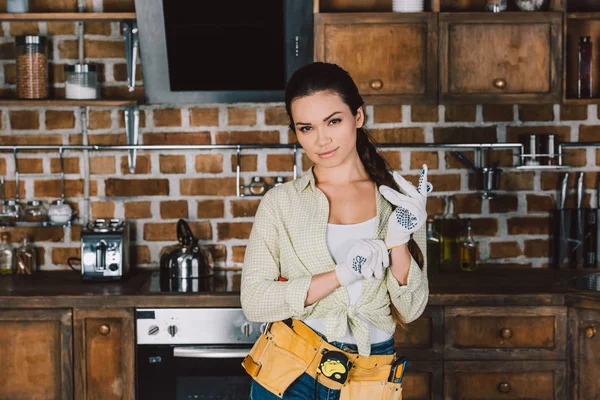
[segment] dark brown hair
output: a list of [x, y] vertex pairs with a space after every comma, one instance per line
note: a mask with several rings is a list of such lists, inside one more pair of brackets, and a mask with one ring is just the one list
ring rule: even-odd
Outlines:
[[[286, 110], [290, 120], [290, 129], [295, 132], [295, 125], [291, 111], [291, 103], [296, 99], [324, 91], [337, 94], [350, 109], [353, 115], [356, 116], [359, 108], [364, 106], [364, 102], [355, 83], [347, 71], [335, 64], [316, 62], [302, 67], [295, 72], [287, 83], [285, 91], [285, 102]], [[371, 181], [378, 186], [385, 185], [394, 188], [398, 188], [390, 172], [389, 164], [379, 153], [371, 136], [365, 128], [363, 123], [363, 127], [357, 129], [356, 147], [361, 161]], [[408, 246], [411, 253], [422, 267], [423, 255], [415, 242], [411, 240]], [[397, 310], [392, 306], [392, 316], [401, 326], [405, 325]]]

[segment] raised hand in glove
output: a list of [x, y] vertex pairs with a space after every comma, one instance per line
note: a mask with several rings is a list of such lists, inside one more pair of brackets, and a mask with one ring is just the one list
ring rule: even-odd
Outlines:
[[427, 194], [432, 191], [432, 186], [427, 180], [427, 166], [424, 164], [417, 189], [397, 172], [392, 173], [397, 184], [404, 194], [396, 190], [384, 185], [379, 187], [380, 193], [392, 204], [396, 206], [395, 210], [391, 215], [388, 221], [388, 227], [385, 242], [388, 248], [392, 248], [407, 243], [410, 239], [410, 235], [418, 230], [425, 224], [427, 217], [426, 207], [427, 199]]
[[389, 267], [389, 257], [385, 243], [380, 240], [358, 240], [350, 249], [343, 262], [337, 264], [335, 271], [338, 280], [342, 286], [346, 286], [353, 282], [362, 278], [373, 279], [383, 279], [383, 269]]

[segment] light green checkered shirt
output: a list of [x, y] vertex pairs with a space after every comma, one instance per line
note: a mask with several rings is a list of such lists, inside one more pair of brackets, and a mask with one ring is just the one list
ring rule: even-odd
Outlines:
[[[424, 255], [424, 266], [422, 271], [412, 258], [407, 283], [402, 287], [387, 268], [382, 281], [364, 281], [362, 293], [356, 305], [350, 305], [346, 289], [342, 286], [326, 297], [309, 306], [304, 306], [312, 276], [334, 270], [336, 266], [327, 248], [326, 235], [329, 211], [329, 203], [324, 193], [316, 187], [312, 168], [300, 178], [269, 190], [263, 198], [258, 208], [245, 254], [241, 286], [241, 303], [246, 317], [251, 321], [270, 322], [291, 318], [303, 320], [310, 318], [324, 318], [326, 332], [322, 332], [332, 342], [345, 335], [348, 326], [355, 337], [360, 356], [370, 355], [370, 340], [369, 327], [358, 315], [382, 330], [391, 334], [395, 331], [395, 322], [391, 315], [390, 300], [407, 324], [420, 316], [426, 306], [429, 292], [426, 267], [426, 247], [425, 226], [412, 236]], [[374, 239], [384, 239], [392, 207], [377, 190], [377, 227]], [[289, 279], [285, 282], [276, 281], [280, 276]]]

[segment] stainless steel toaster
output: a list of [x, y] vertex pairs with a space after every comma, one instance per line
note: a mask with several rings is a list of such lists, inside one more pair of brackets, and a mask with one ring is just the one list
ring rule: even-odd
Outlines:
[[81, 272], [83, 280], [117, 280], [123, 278], [127, 273], [129, 269], [129, 226], [127, 221], [116, 219], [99, 219], [89, 222], [82, 227], [81, 236]]

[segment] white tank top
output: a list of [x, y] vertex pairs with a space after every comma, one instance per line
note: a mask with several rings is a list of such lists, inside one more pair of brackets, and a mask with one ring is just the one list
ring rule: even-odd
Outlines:
[[[366, 239], [372, 239], [376, 233], [377, 223], [377, 217], [357, 224], [338, 225], [340, 224], [327, 224], [327, 233], [326, 238], [328, 249], [332, 256], [333, 260], [337, 263], [343, 260], [352, 246], [357, 240]], [[371, 344], [388, 341], [393, 335], [378, 328], [360, 316], [359, 317], [369, 325]], [[349, 297], [350, 305], [356, 304], [361, 296], [363, 281], [364, 280], [360, 279], [345, 287]], [[319, 318], [303, 320], [305, 323], [318, 332], [325, 335], [325, 319]], [[356, 340], [348, 328], [345, 336], [337, 341], [348, 343], [356, 343]]]

